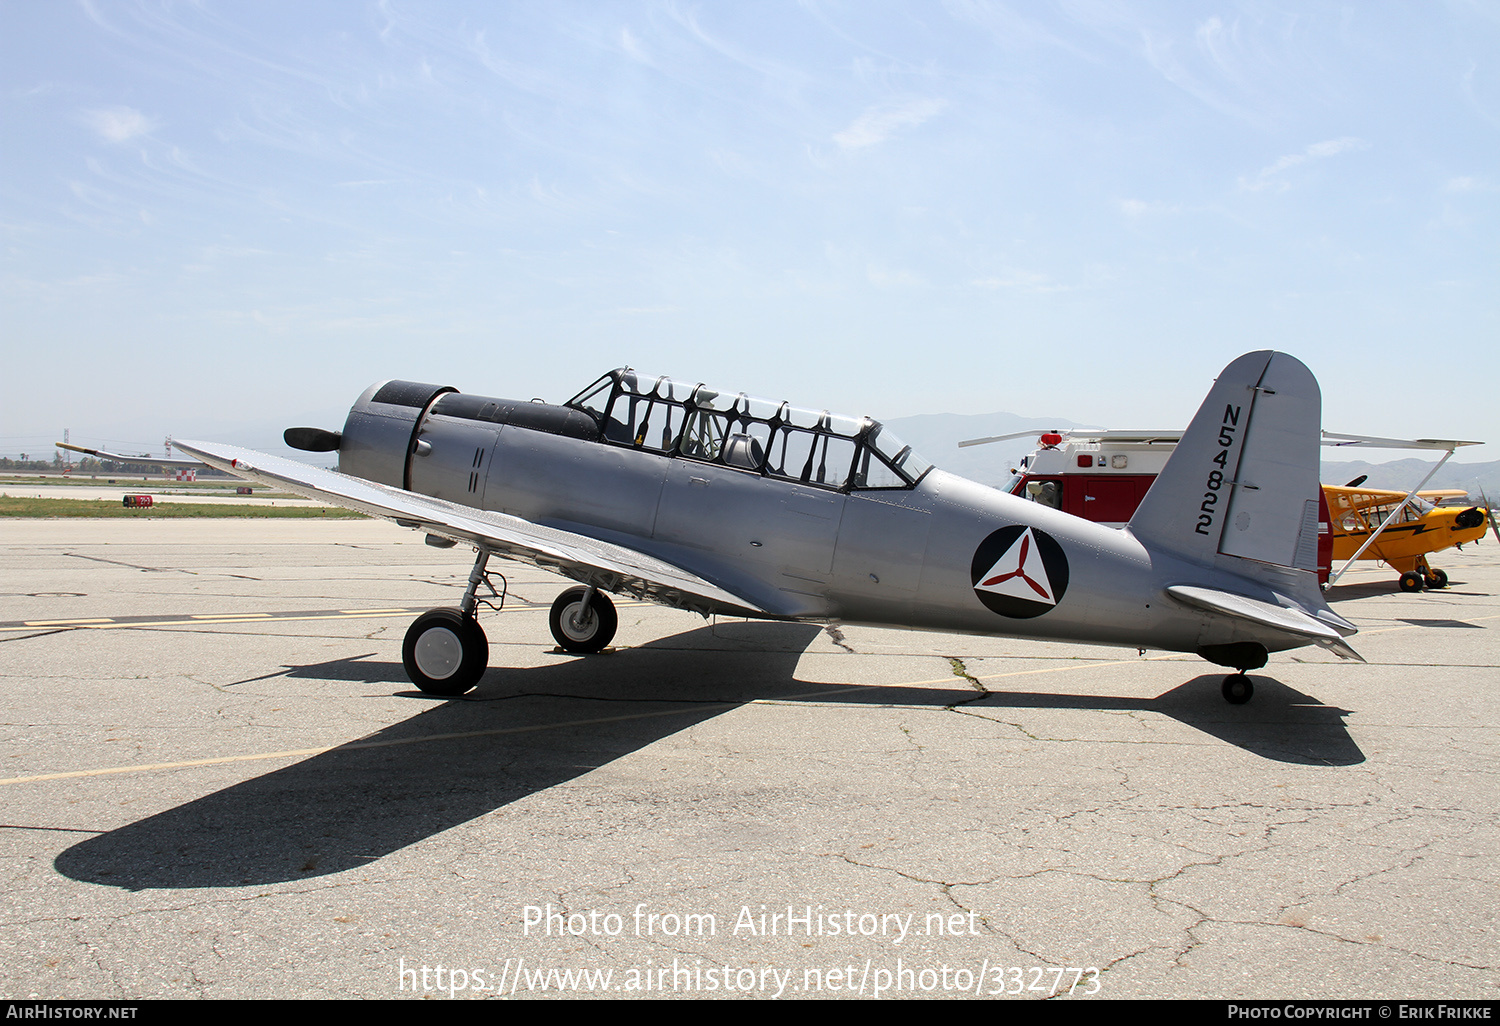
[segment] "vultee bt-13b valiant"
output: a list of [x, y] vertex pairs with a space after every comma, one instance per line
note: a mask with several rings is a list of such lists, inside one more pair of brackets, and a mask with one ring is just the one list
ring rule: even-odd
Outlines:
[[1264, 351], [1241, 356], [1226, 368], [1127, 526], [1107, 528], [944, 472], [929, 464], [878, 422], [789, 406], [623, 369], [610, 372], [562, 405], [471, 396], [447, 387], [396, 380], [374, 384], [353, 404], [342, 431], [290, 428], [285, 439], [296, 449], [339, 452], [340, 473], [221, 443], [177, 442], [179, 447], [232, 474], [423, 530], [432, 544], [469, 543], [479, 553], [458, 606], [428, 611], [411, 624], [403, 646], [404, 668], [420, 690], [449, 697], [469, 691], [487, 670], [488, 642], [476, 617], [491, 555], [503, 556], [557, 572], [581, 585], [563, 592], [550, 611], [552, 635], [567, 652], [598, 652], [611, 641], [618, 620], [608, 592], [707, 614], [1026, 637], [1189, 652], [1235, 670], [1222, 684], [1229, 702], [1245, 702], [1254, 690], [1245, 672], [1265, 665], [1269, 653], [1314, 644], [1358, 660], [1344, 640], [1356, 629], [1327, 606], [1317, 584], [1320, 392], [1309, 369], [1289, 355]]

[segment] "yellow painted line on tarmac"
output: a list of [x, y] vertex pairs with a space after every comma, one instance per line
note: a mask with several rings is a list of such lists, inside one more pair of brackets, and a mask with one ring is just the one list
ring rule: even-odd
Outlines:
[[331, 750], [330, 748], [314, 748], [238, 756], [231, 756], [157, 764], [102, 768], [93, 770], [64, 772], [0, 779], [0, 786], [31, 782], [90, 777], [116, 774], [164, 770], [229, 763], [240, 761], [251, 761], [282, 758], [307, 757]]
[[[827, 688], [837, 688], [840, 695], [858, 691], [905, 688], [954, 682], [957, 678], [951, 676], [928, 681], [905, 682], [896, 684], [853, 685], [831, 684], [816, 690], [774, 699], [696, 704], [671, 709], [555, 722], [527, 726], [444, 733], [384, 741], [353, 742], [327, 746], [150, 764], [123, 766], [23, 776], [0, 779], [0, 786], [56, 780], [159, 771], [256, 761], [312, 757], [330, 752], [392, 747], [432, 742], [518, 734], [577, 727], [583, 727], [686, 714], [724, 711], [748, 705], [774, 705], [786, 702], [830, 697]], [[1097, 668], [1184, 657], [1179, 654], [1169, 654], [1140, 660], [1124, 660], [1101, 663], [1084, 663], [989, 675], [978, 679], [989, 679]]]
[[719, 709], [729, 709], [745, 704], [725, 702], [681, 707], [673, 710], [664, 710], [516, 727], [436, 734], [387, 741], [357, 742], [303, 749], [219, 757], [154, 764], [124, 766], [34, 775], [0, 779], [0, 786], [32, 782], [167, 770], [241, 762], [310, 757], [330, 752], [392, 747], [431, 742], [525, 733], [579, 726], [587, 726]]
[[[428, 607], [391, 608], [342, 610], [323, 613], [295, 613], [279, 614], [260, 612], [232, 613], [187, 614], [165, 619], [125, 619], [103, 618], [32, 620], [0, 624], [0, 632], [53, 628], [104, 630], [122, 628], [247, 623], [261, 623], [403, 616], [416, 616]], [[497, 612], [506, 613], [546, 610], [546, 605], [517, 604], [506, 606]], [[618, 609], [652, 605], [644, 600], [615, 602]], [[497, 610], [484, 610], [486, 615]]]
[[[247, 614], [240, 616], [229, 616], [186, 620], [120, 623], [111, 626], [122, 627], [231, 624], [242, 623], [262, 623], [366, 618], [369, 614], [350, 615], [339, 613], [327, 614], [304, 614], [277, 616], [266, 614]], [[383, 616], [410, 615], [414, 611], [401, 611], [401, 613], [379, 614]]]
[[[338, 750], [346, 751], [526, 733], [732, 709], [746, 705], [770, 705], [821, 698], [832, 699], [827, 688], [837, 688], [837, 695], [873, 690], [896, 689], [954, 683], [961, 678], [951, 675], [941, 678], [885, 684], [856, 685], [830, 684], [816, 690], [777, 698], [735, 702], [695, 704], [671, 709], [514, 727], [426, 735], [398, 740], [347, 743], [338, 745], [151, 764], [111, 767], [0, 779], [0, 786], [34, 782], [169, 770], [255, 761], [311, 757]], [[1161, 655], [1103, 662], [1071, 661], [1062, 665], [978, 675], [974, 679], [984, 681], [1122, 666], [1154, 661], [1184, 660], [1191, 657], [1183, 653], [1167, 653]], [[255, 622], [264, 622], [268, 619], [335, 619], [362, 616], [406, 615], [410, 609], [387, 609], [291, 617], [266, 617], [263, 613]], [[95, 621], [75, 625], [95, 628], [121, 626], [153, 626], [204, 620], [182, 620], [147, 623], [100, 624]], [[1387, 630], [1402, 630], [1416, 624], [1360, 632], [1372, 634]], [[1471, 617], [1489, 621], [1497, 616]], [[621, 605], [645, 605], [649, 603], [635, 602]], [[541, 609], [529, 606], [508, 609]]]
[[[1138, 664], [1143, 662], [1195, 658], [1185, 653], [1167, 653], [1162, 655], [1104, 662], [1073, 661], [1064, 665], [973, 676], [980, 681], [1099, 668]], [[886, 684], [860, 685], [830, 685], [844, 688], [844, 692], [861, 690], [885, 688], [895, 689], [951, 683], [965, 680], [955, 674], [947, 677], [929, 680]], [[804, 695], [796, 695], [783, 699], [752, 700], [749, 704], [773, 704], [777, 702], [799, 700], [816, 696], [816, 692]]]
[[61, 624], [57, 623], [28, 623], [23, 626], [0, 626], [0, 631], [11, 630], [21, 630], [45, 626], [63, 626], [81, 629], [98, 630], [145, 627], [194, 626], [245, 623], [259, 623], [349, 619], [372, 617], [412, 615], [419, 611], [414, 609], [380, 614], [370, 613], [349, 614], [343, 613], [311, 614], [299, 614], [278, 616], [267, 614], [229, 614], [213, 617], [188, 616], [161, 620], [96, 621]]
[[1087, 669], [1129, 665], [1150, 661], [1183, 660], [1196, 657], [1186, 653], [1166, 653], [1161, 655], [1097, 663], [1087, 663], [992, 674], [976, 675], [976, 679], [983, 680], [1059, 672], [1071, 669]]

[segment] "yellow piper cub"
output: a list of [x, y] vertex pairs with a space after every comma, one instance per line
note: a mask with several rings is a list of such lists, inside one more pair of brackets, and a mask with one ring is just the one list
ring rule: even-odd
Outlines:
[[[1481, 506], [1461, 507], [1434, 505], [1443, 498], [1467, 495], [1462, 489], [1422, 491], [1406, 505], [1398, 519], [1385, 528], [1359, 558], [1382, 560], [1400, 574], [1400, 588], [1404, 591], [1446, 587], [1448, 579], [1445, 571], [1428, 566], [1428, 554], [1482, 538], [1491, 511]], [[1324, 485], [1323, 490], [1329, 510], [1334, 562], [1350, 560], [1406, 496], [1407, 492]]]

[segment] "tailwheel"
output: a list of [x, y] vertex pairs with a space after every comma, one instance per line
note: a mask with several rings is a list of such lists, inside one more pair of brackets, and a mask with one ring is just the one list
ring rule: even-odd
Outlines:
[[566, 651], [577, 653], [597, 653], [606, 647], [613, 638], [617, 628], [618, 618], [612, 600], [595, 589], [578, 587], [564, 591], [553, 603], [549, 618], [551, 632], [558, 645]]
[[1424, 579], [1425, 586], [1430, 589], [1441, 589], [1446, 587], [1448, 583], [1448, 577], [1444, 570], [1438, 569], [1432, 569]]
[[1407, 592], [1416, 592], [1422, 590], [1425, 584], [1425, 580], [1421, 574], [1415, 571], [1409, 571], [1402, 574], [1399, 581], [1400, 590]]
[[474, 618], [455, 608], [437, 608], [422, 614], [409, 628], [403, 644], [403, 663], [410, 680], [424, 693], [455, 698], [470, 690], [485, 673], [488, 659], [488, 642], [483, 630]]
[[1221, 687], [1221, 691], [1225, 700], [1231, 704], [1245, 704], [1251, 699], [1254, 689], [1251, 679], [1243, 673], [1235, 673], [1225, 677]]

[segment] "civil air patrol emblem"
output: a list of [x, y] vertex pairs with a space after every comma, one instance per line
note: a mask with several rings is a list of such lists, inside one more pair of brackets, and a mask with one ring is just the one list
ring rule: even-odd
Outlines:
[[1069, 571], [1067, 558], [1060, 544], [1044, 531], [1024, 525], [1015, 525], [994, 531], [977, 547], [971, 566], [971, 582], [980, 601], [993, 612], [1011, 618], [1032, 618], [1046, 613], [1061, 601], [1068, 585]]

